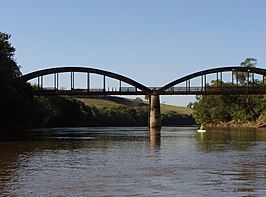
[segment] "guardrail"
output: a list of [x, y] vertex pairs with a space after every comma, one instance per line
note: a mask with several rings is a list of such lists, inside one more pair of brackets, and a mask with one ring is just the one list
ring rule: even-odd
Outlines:
[[162, 94], [198, 94], [196, 93], [201, 94], [252, 94], [250, 93], [259, 94], [266, 94], [266, 86], [238, 86], [230, 87], [223, 86], [219, 87], [172, 87], [164, 91]]
[[102, 89], [104, 88], [96, 88], [84, 89], [80, 88], [62, 89], [58, 89], [54, 87], [45, 87], [41, 88], [33, 90], [33, 94], [36, 95], [146, 95], [147, 93], [134, 87], [122, 87], [118, 88], [116, 87], [108, 88]]

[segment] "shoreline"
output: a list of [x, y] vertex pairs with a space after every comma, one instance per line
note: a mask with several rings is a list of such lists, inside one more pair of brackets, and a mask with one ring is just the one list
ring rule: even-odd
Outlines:
[[220, 128], [266, 128], [266, 123], [259, 122], [261, 123], [255, 122], [249, 122], [243, 123], [239, 121], [231, 121], [229, 122], [221, 122], [214, 124], [207, 124], [207, 127]]

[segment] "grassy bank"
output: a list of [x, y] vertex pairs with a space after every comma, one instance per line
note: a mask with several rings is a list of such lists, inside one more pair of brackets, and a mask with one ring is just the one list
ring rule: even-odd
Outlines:
[[[118, 97], [114, 97], [107, 96], [103, 97], [98, 97], [92, 98], [94, 97], [86, 98], [78, 98], [76, 99], [82, 102], [86, 105], [89, 106], [93, 105], [99, 108], [107, 107], [116, 106], [122, 105], [130, 107], [140, 107], [140, 106], [149, 108], [148, 107], [148, 103], [146, 101], [142, 101], [142, 100], [138, 98], [136, 99], [129, 99]], [[161, 113], [164, 114], [168, 114], [172, 112], [179, 114], [186, 115], [190, 115], [193, 113], [193, 109], [186, 107], [169, 105], [167, 104], [161, 104]]]

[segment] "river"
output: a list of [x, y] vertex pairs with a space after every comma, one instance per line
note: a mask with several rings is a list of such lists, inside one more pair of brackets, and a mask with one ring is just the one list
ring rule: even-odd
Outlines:
[[210, 129], [205, 133], [197, 133], [194, 127], [162, 127], [160, 134], [153, 130], [150, 135], [147, 128], [69, 128], [39, 129], [28, 131], [26, 135], [0, 139], [0, 196], [100, 196], [239, 196], [266, 196], [266, 129], [218, 130]]

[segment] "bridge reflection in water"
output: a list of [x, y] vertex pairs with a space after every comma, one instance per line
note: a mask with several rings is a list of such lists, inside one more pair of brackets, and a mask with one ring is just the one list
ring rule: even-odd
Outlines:
[[[265, 82], [266, 70], [261, 68], [241, 67], [223, 67], [206, 70], [194, 73], [178, 79], [171, 82], [162, 87], [148, 87], [130, 78], [114, 73], [93, 68], [79, 67], [61, 67], [57, 68], [53, 68], [37, 71], [21, 76], [20, 79], [26, 82], [36, 80], [35, 86], [32, 91], [33, 95], [114, 95], [149, 95], [149, 110], [149, 128], [161, 128], [160, 101], [160, 95], [226, 95], [233, 94], [237, 95], [248, 94], [266, 94], [266, 84]], [[58, 76], [63, 73], [68, 73], [70, 77], [70, 88], [59, 88], [60, 76]], [[87, 87], [76, 87], [75, 73], [82, 73], [86, 76], [85, 85]], [[50, 86], [45, 86], [44, 78], [50, 75]], [[99, 81], [95, 83], [92, 79], [92, 74], [100, 77], [100, 83]], [[107, 82], [112, 79], [113, 84]], [[214, 85], [209, 85], [215, 82], [217, 83]], [[245, 81], [243, 84], [243, 77], [244, 76]]]
[[149, 129], [149, 133], [150, 149], [154, 151], [155, 151], [159, 149], [160, 149], [161, 141], [161, 129], [159, 128], [151, 128]]

